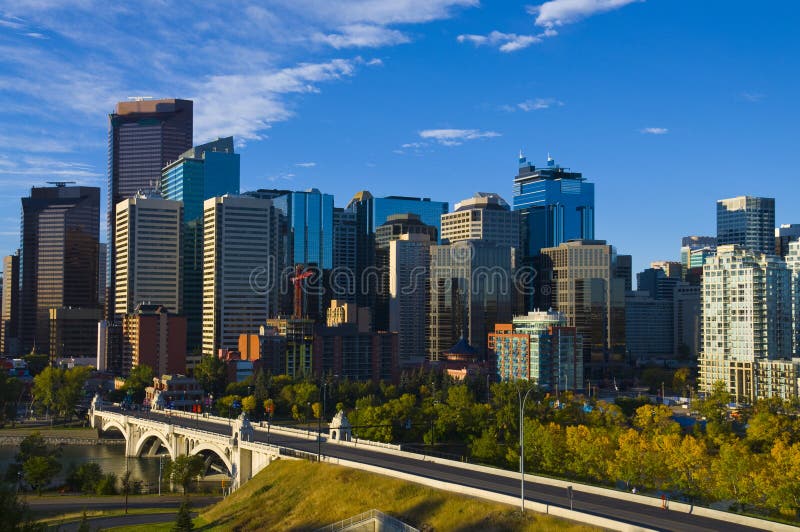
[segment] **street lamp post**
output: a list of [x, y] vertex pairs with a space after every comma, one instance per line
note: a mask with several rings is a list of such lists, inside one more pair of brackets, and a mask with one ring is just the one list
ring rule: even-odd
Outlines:
[[517, 388], [520, 411], [519, 425], [520, 451], [520, 461], [521, 497], [521, 511], [524, 515], [525, 508], [524, 483], [524, 406], [530, 392], [537, 386], [531, 385], [527, 390], [523, 397], [522, 388]]

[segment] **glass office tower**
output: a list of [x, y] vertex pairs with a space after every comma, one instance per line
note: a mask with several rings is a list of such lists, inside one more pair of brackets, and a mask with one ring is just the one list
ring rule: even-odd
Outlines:
[[717, 201], [717, 246], [735, 244], [755, 252], [771, 255], [775, 253], [775, 198], [741, 196]]
[[29, 353], [35, 344], [39, 353], [48, 353], [50, 336], [49, 309], [66, 307], [97, 308], [100, 189], [95, 187], [66, 186], [59, 183], [56, 187], [32, 187], [30, 196], [22, 199], [22, 207], [20, 271], [21, 279], [20, 332], [23, 353]]
[[206, 199], [227, 195], [238, 195], [240, 188], [240, 155], [234, 152], [233, 137], [224, 137], [211, 142], [193, 147], [185, 152], [175, 161], [164, 167], [161, 176], [161, 192], [164, 199], [183, 202], [184, 207], [183, 222], [183, 256], [182, 260], [183, 278], [183, 311], [187, 319], [187, 348], [190, 353], [199, 351], [202, 344], [202, 330], [203, 226], [203, 203]]
[[522, 236], [522, 251], [525, 258], [538, 256], [542, 248], [555, 247], [569, 240], [579, 239], [594, 240], [594, 184], [586, 182], [581, 173], [573, 172], [556, 164], [554, 160], [548, 156], [546, 168], [537, 168], [520, 154], [518, 175], [514, 178], [513, 199], [513, 210], [520, 211]]
[[[113, 280], [115, 276], [115, 251], [112, 237], [115, 233], [115, 206], [121, 201], [134, 195], [140, 190], [154, 189], [161, 178], [162, 170], [167, 164], [178, 159], [184, 152], [192, 147], [193, 133], [193, 101], [174, 99], [147, 100], [138, 99], [133, 101], [118, 102], [113, 113], [109, 114], [108, 153], [108, 198], [107, 219], [109, 240], [107, 277]], [[107, 297], [114, 302], [114, 286], [110, 284]]]
[[397, 196], [389, 196], [382, 198], [376, 198], [368, 191], [359, 191], [348, 204], [346, 210], [356, 213], [357, 233], [356, 251], [357, 255], [356, 268], [356, 277], [359, 281], [356, 301], [358, 305], [374, 308], [376, 295], [381, 289], [381, 284], [385, 284], [381, 279], [388, 279], [388, 271], [382, 275], [378, 270], [380, 265], [376, 263], [375, 255], [376, 245], [376, 230], [394, 215], [412, 214], [418, 216], [422, 223], [436, 228], [437, 235], [441, 236], [441, 216], [449, 211], [449, 206], [447, 202], [433, 201], [429, 198]]

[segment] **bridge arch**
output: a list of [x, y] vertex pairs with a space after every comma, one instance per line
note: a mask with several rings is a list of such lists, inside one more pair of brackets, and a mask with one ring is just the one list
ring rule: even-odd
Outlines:
[[150, 439], [155, 438], [159, 439], [170, 455], [170, 459], [175, 460], [175, 457], [173, 449], [166, 436], [155, 430], [149, 430], [141, 435], [138, 441], [136, 442], [134, 456], [138, 457], [140, 456], [145, 445]]
[[230, 458], [224, 450], [216, 444], [208, 442], [202, 442], [192, 447], [188, 455], [192, 456], [197, 455], [204, 451], [210, 452], [216, 455], [223, 463], [232, 477], [233, 473], [233, 466]]
[[103, 418], [100, 428], [101, 432], [105, 432], [113, 428], [117, 429], [123, 436], [127, 442], [129, 435], [127, 430], [120, 423], [113, 419], [109, 419]]

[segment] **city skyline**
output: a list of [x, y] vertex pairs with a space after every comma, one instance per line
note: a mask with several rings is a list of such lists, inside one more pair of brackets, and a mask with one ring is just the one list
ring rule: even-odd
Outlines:
[[[376, 196], [414, 194], [453, 204], [479, 191], [496, 192], [509, 202], [519, 148], [539, 167], [548, 154], [596, 184], [596, 235], [633, 257], [636, 272], [654, 260], [677, 260], [682, 235], [715, 233], [715, 200], [741, 195], [776, 197], [776, 224], [793, 223], [791, 207], [800, 197], [791, 187], [791, 131], [798, 112], [791, 104], [797, 46], [790, 34], [798, 15], [790, 6], [770, 6], [770, 17], [754, 17], [743, 2], [666, 2], [658, 0], [572, 3], [548, 1], [537, 12], [520, 5], [489, 6], [470, 0], [443, 0], [384, 5], [367, 2], [308, 2], [276, 2], [268, 11], [253, 5], [216, 7], [189, 22], [198, 36], [169, 36], [165, 24], [143, 8], [134, 23], [124, 7], [18, 2], [3, 8], [0, 42], [5, 49], [1, 82], [0, 182], [7, 193], [0, 203], [7, 213], [0, 241], [3, 255], [12, 254], [19, 244], [16, 213], [30, 186], [61, 179], [105, 188], [107, 116], [116, 102], [132, 95], [194, 99], [196, 112], [195, 144], [232, 134], [242, 155], [242, 191], [273, 187], [300, 190], [314, 187], [333, 195], [341, 208], [357, 190], [368, 189]], [[227, 28], [228, 18], [241, 19], [245, 11], [248, 22], [235, 31]], [[773, 178], [752, 180], [754, 171]]]

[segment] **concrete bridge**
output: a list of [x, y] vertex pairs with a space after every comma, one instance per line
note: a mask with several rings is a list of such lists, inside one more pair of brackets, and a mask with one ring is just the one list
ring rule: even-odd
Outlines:
[[103, 408], [101, 401], [95, 400], [89, 412], [91, 426], [103, 432], [114, 430], [119, 431], [125, 439], [126, 457], [155, 456], [163, 446], [172, 460], [185, 455], [202, 455], [206, 460], [206, 469], [214, 462], [222, 464], [231, 478], [231, 489], [236, 489], [246, 482], [280, 455], [280, 448], [263, 442], [253, 441], [254, 430], [247, 418], [241, 417], [230, 421], [230, 434], [222, 434], [191, 426], [191, 420], [182, 419], [183, 424], [176, 424], [171, 421], [156, 418], [150, 419], [141, 415], [128, 415], [116, 408]]

